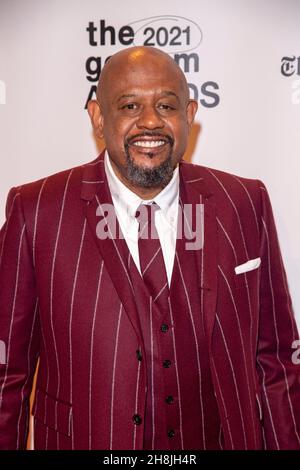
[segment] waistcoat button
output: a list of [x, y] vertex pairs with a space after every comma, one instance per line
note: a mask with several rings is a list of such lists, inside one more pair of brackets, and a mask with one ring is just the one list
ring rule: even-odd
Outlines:
[[165, 333], [169, 330], [169, 326], [166, 324], [162, 324], [160, 329], [161, 329], [162, 332]]
[[142, 354], [140, 350], [137, 350], [136, 353], [138, 361], [142, 361]]
[[167, 396], [165, 400], [167, 404], [171, 404], [175, 401], [174, 400], [173, 396]]
[[142, 423], [142, 419], [140, 415], [139, 414], [135, 414], [132, 419], [135, 425], [140, 425]]

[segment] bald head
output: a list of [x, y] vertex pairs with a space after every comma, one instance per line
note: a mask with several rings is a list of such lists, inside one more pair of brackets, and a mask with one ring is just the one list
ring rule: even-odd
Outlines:
[[105, 65], [101, 73], [97, 89], [97, 98], [100, 104], [103, 102], [111, 84], [116, 80], [121, 80], [127, 73], [132, 74], [136, 74], [138, 69], [144, 69], [146, 75], [149, 68], [171, 75], [175, 81], [178, 81], [181, 91], [187, 101], [189, 97], [189, 91], [185, 75], [175, 61], [166, 53], [158, 49], [151, 47], [139, 46], [141, 47], [133, 47], [122, 50], [111, 56]]

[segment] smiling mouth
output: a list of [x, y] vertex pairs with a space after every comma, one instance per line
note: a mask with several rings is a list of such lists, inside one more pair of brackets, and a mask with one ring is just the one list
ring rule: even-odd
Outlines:
[[151, 148], [151, 149], [160, 147], [166, 144], [167, 142], [163, 140], [136, 140], [138, 141], [134, 141], [131, 145], [138, 147], [145, 148]]
[[168, 145], [173, 146], [173, 139], [169, 136], [162, 135], [158, 134], [152, 135], [144, 133], [146, 134], [133, 137], [126, 143], [130, 146], [135, 148], [142, 153], [149, 153], [149, 149], [152, 155], [158, 152]]

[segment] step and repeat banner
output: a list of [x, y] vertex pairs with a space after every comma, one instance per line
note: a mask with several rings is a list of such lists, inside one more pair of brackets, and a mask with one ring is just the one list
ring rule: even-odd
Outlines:
[[0, 225], [4, 220], [5, 199], [9, 188], [94, 159], [103, 145], [95, 141], [86, 110], [88, 100], [95, 97], [96, 86], [103, 66], [110, 55], [126, 47], [136, 45], [155, 46], [170, 54], [185, 72], [192, 97], [199, 101], [199, 109], [185, 158], [191, 161], [247, 177], [263, 179], [268, 188], [272, 200], [295, 309], [300, 325], [300, 242], [299, 190], [300, 176], [300, 0], [172, 0], [144, 2], [133, 0], [122, 2], [118, 0], [0, 0], [0, 144], [1, 166], [0, 203]]

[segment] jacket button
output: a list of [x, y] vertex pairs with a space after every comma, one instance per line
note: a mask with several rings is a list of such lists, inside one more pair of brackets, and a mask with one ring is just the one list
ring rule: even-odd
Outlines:
[[172, 429], [170, 429], [167, 434], [169, 438], [173, 438], [175, 435], [175, 431]]
[[169, 330], [169, 326], [166, 324], [162, 324], [160, 329], [161, 329], [162, 332], [165, 333]]
[[139, 414], [135, 414], [132, 419], [135, 425], [140, 425], [142, 423], [142, 419], [140, 415]]
[[136, 353], [138, 361], [142, 361], [142, 354], [140, 350], [137, 350]]
[[167, 404], [171, 404], [175, 401], [174, 400], [173, 396], [167, 396], [165, 400]]
[[171, 361], [169, 360], [164, 360], [163, 363], [163, 367], [165, 368], [169, 368], [171, 365]]

